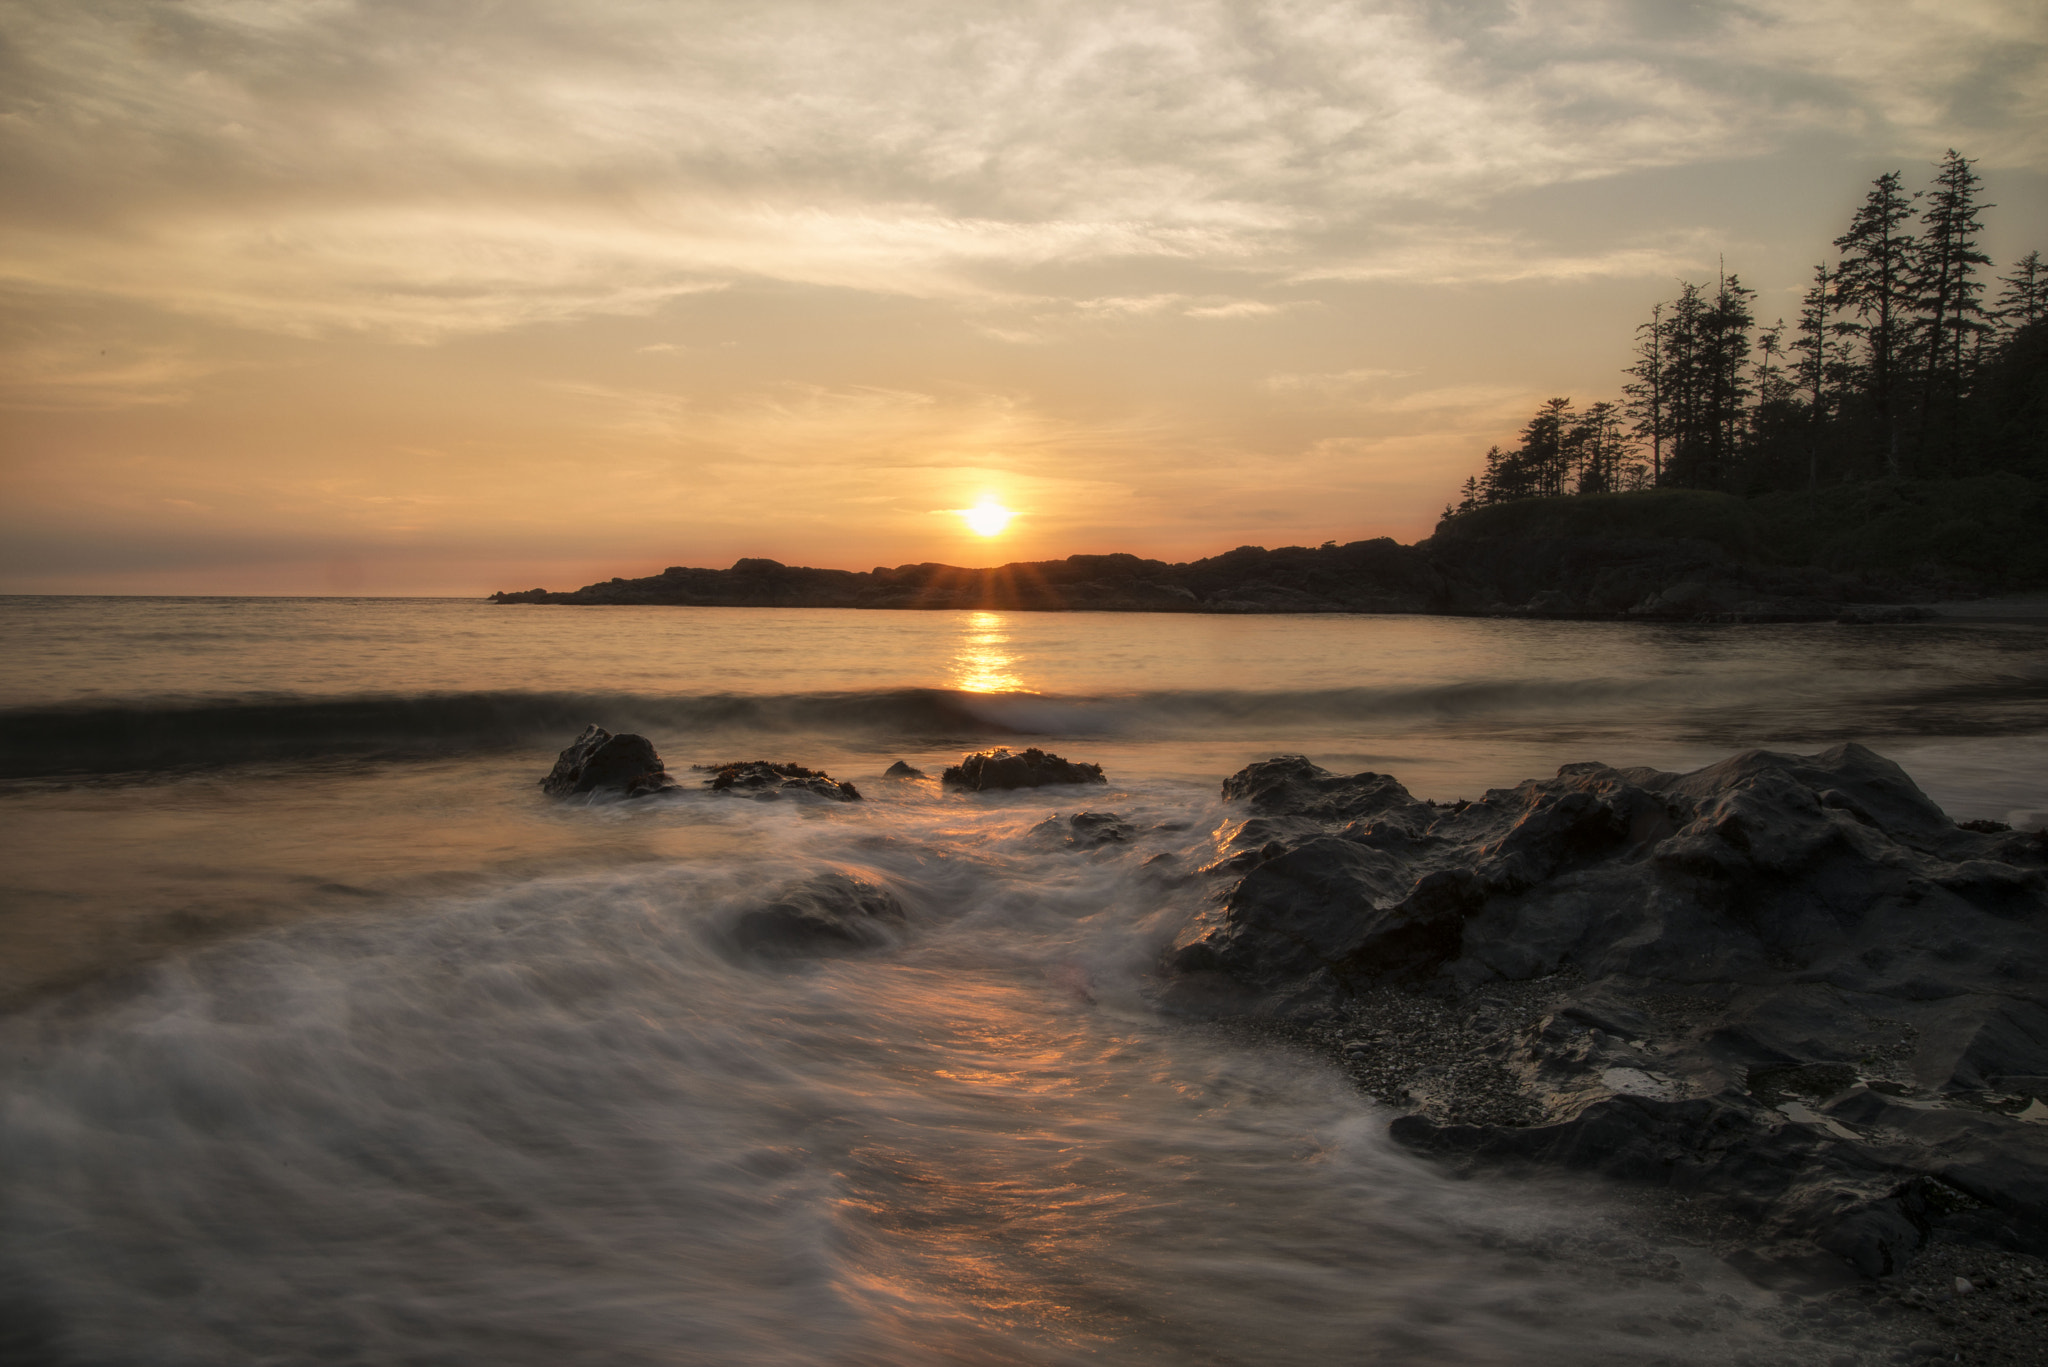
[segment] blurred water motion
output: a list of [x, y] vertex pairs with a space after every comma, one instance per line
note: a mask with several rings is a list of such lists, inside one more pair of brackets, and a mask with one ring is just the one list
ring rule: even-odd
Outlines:
[[[1283, 748], [1340, 769], [1393, 772], [1420, 795], [1454, 799], [1585, 759], [1685, 768], [1759, 741], [1794, 750], [1853, 737], [1896, 757], [1958, 817], [2048, 808], [2048, 647], [2041, 632], [1949, 628], [1688, 629], [1597, 623], [492, 607], [467, 603], [0, 600], [0, 628], [38, 647], [0, 656], [0, 810], [10, 877], [0, 891], [0, 1357], [56, 1365], [310, 1362], [557, 1364], [1456, 1364], [1827, 1362], [1838, 1346], [1776, 1338], [1769, 1298], [1589, 1189], [1448, 1176], [1388, 1142], [1384, 1115], [1318, 1062], [1155, 1015], [1146, 976], [1201, 892], [1155, 872], [1212, 858], [1222, 775]], [[654, 803], [549, 803], [535, 781], [587, 721], [647, 732], [675, 770], [744, 756], [803, 762], [860, 782], [864, 803], [748, 802], [696, 792]], [[957, 794], [877, 777], [896, 757], [932, 772], [968, 747], [1020, 735], [1108, 770], [1084, 801], [1129, 823], [1131, 842], [1074, 851], [1038, 830], [1074, 793]], [[789, 884], [830, 871], [888, 886], [908, 916], [887, 947], [836, 959], [742, 954], [723, 929]]]

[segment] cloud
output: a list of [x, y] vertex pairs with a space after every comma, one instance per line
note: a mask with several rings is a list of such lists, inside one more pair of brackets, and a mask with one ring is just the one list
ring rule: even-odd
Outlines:
[[1184, 310], [1185, 316], [1193, 318], [1228, 319], [1274, 315], [1283, 311], [1284, 306], [1259, 300], [1236, 300], [1226, 302], [1193, 306]]
[[[1766, 150], [1802, 129], [1860, 128], [1931, 155], [1973, 125], [1999, 129], [1993, 154], [2002, 165], [2048, 166], [2048, 15], [2026, 0], [1810, 0], [1754, 5], [1606, 0], [1472, 7], [1408, 0], [1137, 0], [992, 6], [590, 1], [567, 10], [549, 3], [364, 0], [14, 0], [0, 89], [0, 165], [14, 188], [0, 219], [0, 269], [8, 278], [298, 333], [356, 330], [418, 342], [596, 313], [628, 314], [741, 278], [979, 302], [1031, 299], [1045, 290], [1022, 275], [1074, 264], [1171, 259], [1258, 278], [1519, 279], [1500, 252], [1408, 250], [1361, 261], [1326, 247], [1390, 216], [1435, 228], [1506, 192]], [[1522, 267], [1547, 279], [1647, 268], [1656, 249], [1565, 251]], [[1274, 303], [1197, 303], [1195, 317], [1247, 316]]]
[[1266, 376], [1261, 386], [1270, 392], [1284, 394], [1311, 394], [1329, 397], [1350, 395], [1375, 381], [1404, 378], [1414, 372], [1379, 368], [1358, 368], [1337, 372], [1294, 373], [1279, 372]]
[[183, 347], [116, 342], [102, 346], [84, 338], [34, 341], [0, 349], [0, 409], [54, 412], [108, 410], [180, 404], [189, 400], [195, 383], [226, 368]]
[[1528, 281], [1567, 282], [1621, 278], [1665, 278], [1712, 267], [1723, 241], [1705, 230], [1667, 231], [1650, 241], [1604, 244], [1596, 250], [1566, 251], [1518, 232], [1437, 225], [1427, 228], [1408, 227], [1388, 228], [1377, 234], [1379, 241], [1365, 248], [1334, 254], [1298, 273], [1298, 280], [1394, 281], [1446, 285], [1490, 285]]

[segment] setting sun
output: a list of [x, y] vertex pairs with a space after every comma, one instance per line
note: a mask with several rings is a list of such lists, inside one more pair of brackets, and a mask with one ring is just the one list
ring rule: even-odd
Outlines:
[[1002, 532], [1014, 515], [1013, 511], [986, 497], [972, 508], [963, 510], [961, 514], [969, 527], [980, 536], [993, 537]]

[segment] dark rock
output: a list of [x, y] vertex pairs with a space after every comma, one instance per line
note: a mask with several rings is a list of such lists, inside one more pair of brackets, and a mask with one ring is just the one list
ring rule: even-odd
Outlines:
[[826, 773], [794, 764], [756, 760], [694, 767], [712, 774], [704, 783], [712, 791], [763, 800], [775, 800], [786, 794], [807, 794], [838, 801], [861, 801], [861, 795], [852, 783], [834, 780]]
[[884, 773], [884, 778], [901, 779], [922, 779], [929, 777], [924, 772], [911, 766], [904, 761], [899, 760], [893, 763]]
[[1393, 777], [1369, 772], [1346, 777], [1332, 774], [1299, 755], [1284, 755], [1250, 765], [1224, 781], [1222, 793], [1226, 799], [1245, 801], [1255, 813], [1306, 817], [1327, 821], [1354, 820], [1388, 811], [1415, 808], [1418, 804]]
[[1082, 811], [1066, 818], [1054, 816], [1036, 828], [1037, 834], [1070, 848], [1089, 849], [1132, 840], [1135, 833], [1130, 824], [1115, 814]]
[[875, 881], [835, 871], [794, 884], [773, 901], [740, 914], [726, 932], [735, 948], [762, 957], [786, 957], [877, 948], [892, 943], [907, 918], [903, 905], [893, 892]]
[[999, 747], [994, 749], [965, 755], [959, 765], [948, 767], [942, 774], [943, 785], [974, 791], [1106, 782], [1101, 767], [1092, 763], [1072, 762], [1034, 747], [1018, 753]]
[[1966, 1218], [2017, 1247], [2048, 1247], [2048, 1153], [2035, 1099], [2011, 1081], [2048, 1076], [2048, 846], [2028, 835], [1956, 825], [1892, 762], [1849, 744], [1810, 757], [1750, 751], [1687, 775], [1584, 763], [1453, 808], [1418, 803], [1385, 774], [1331, 775], [1295, 755], [1248, 766], [1222, 789], [1256, 813], [1218, 841], [1228, 853], [1209, 870], [1237, 876], [1217, 907], [1194, 917], [1167, 956], [1169, 1004], [1306, 1023], [1371, 1019], [1386, 1036], [1389, 994], [1450, 1002], [1403, 1050], [1460, 1041], [1435, 1076], [1360, 1061], [1384, 1096], [1415, 1108], [1394, 1131], [1408, 1143], [1468, 1160], [1539, 1162], [1645, 1179], [1712, 1196], [1752, 1221], [1761, 1236], [1827, 1251], [1871, 1275], [1902, 1265], [1937, 1231]]
[[618, 792], [630, 797], [641, 797], [678, 788], [651, 743], [640, 735], [628, 733], [615, 735], [592, 723], [558, 758], [549, 775], [539, 781], [544, 793], [557, 797], [596, 792]]

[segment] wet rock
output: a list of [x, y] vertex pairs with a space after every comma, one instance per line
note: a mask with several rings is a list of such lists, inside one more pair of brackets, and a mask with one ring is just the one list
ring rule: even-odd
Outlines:
[[882, 947], [893, 942], [908, 917], [900, 900], [888, 888], [873, 880], [834, 871], [800, 882], [786, 889], [773, 901], [740, 914], [726, 933], [734, 948], [763, 957], [813, 956]]
[[[1243, 769], [1222, 790], [1257, 814], [1218, 835], [1226, 854], [1209, 871], [1236, 879], [1179, 936], [1166, 960], [1169, 1005], [1249, 1016], [1390, 1042], [1341, 1053], [1377, 1094], [1410, 1110], [1393, 1132], [1409, 1144], [1466, 1161], [1544, 1163], [1663, 1183], [1741, 1211], [1762, 1239], [1795, 1242], [1876, 1276], [1899, 1268], [1942, 1229], [2048, 1249], [2048, 1111], [2014, 1081], [2048, 1076], [2048, 847], [2028, 835], [1956, 826], [1894, 763], [1850, 744], [1808, 757], [1752, 750], [1687, 775], [1583, 763], [1454, 808], [1418, 803], [1385, 774], [1334, 775], [1289, 755]], [[1449, 1050], [1432, 1073], [1388, 1061]]]
[[861, 795], [852, 783], [834, 780], [826, 773], [794, 764], [756, 760], [694, 767], [712, 773], [704, 785], [712, 791], [764, 800], [774, 800], [786, 795], [807, 794], [838, 801], [861, 801]]
[[1345, 821], [1420, 806], [1393, 777], [1369, 772], [1348, 776], [1332, 774], [1299, 755], [1284, 755], [1252, 764], [1224, 781], [1222, 793], [1226, 799], [1244, 801], [1254, 812], [1274, 816], [1293, 816], [1325, 821]]
[[966, 754], [959, 765], [948, 767], [942, 774], [943, 785], [974, 791], [1106, 782], [1101, 767], [1095, 764], [1069, 761], [1034, 747], [1018, 753], [999, 747], [991, 750]]
[[911, 766], [906, 761], [897, 760], [884, 773], [884, 778], [899, 779], [922, 779], [929, 777], [924, 772]]
[[557, 797], [600, 792], [614, 792], [637, 798], [678, 788], [649, 740], [634, 733], [613, 734], [592, 723], [560, 754], [550, 773], [539, 782], [544, 793]]
[[1056, 815], [1036, 828], [1036, 833], [1047, 840], [1075, 849], [1092, 849], [1111, 844], [1124, 843], [1134, 839], [1135, 833], [1130, 824], [1115, 814], [1083, 811], [1064, 818]]

